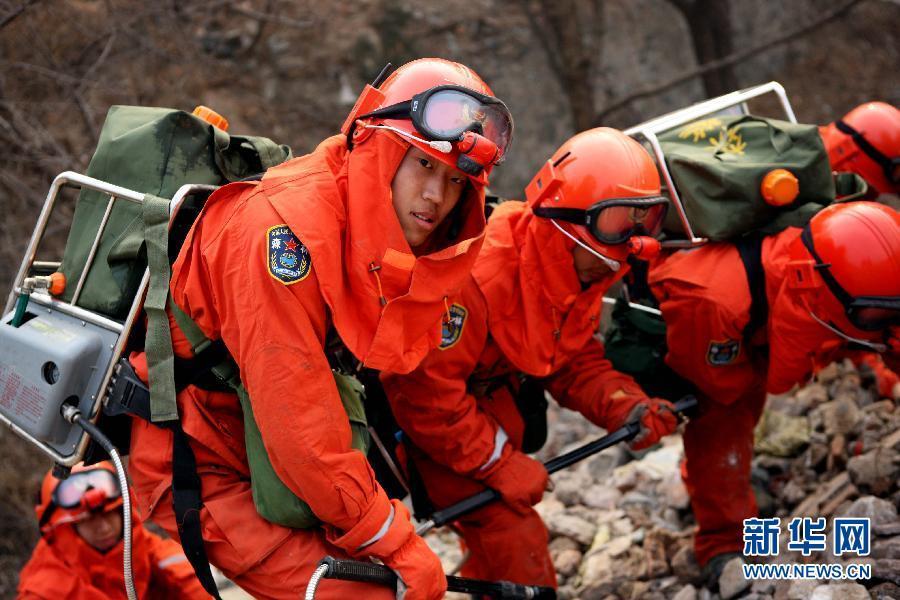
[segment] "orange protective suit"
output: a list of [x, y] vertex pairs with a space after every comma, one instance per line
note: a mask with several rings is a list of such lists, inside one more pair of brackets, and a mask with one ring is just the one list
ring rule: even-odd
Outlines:
[[[580, 412], [599, 425], [614, 429], [622, 424], [637, 400], [647, 398], [630, 377], [613, 370], [594, 336], [598, 327], [603, 292], [625, 274], [625, 268], [582, 291], [573, 263], [572, 248], [575, 244], [556, 231], [549, 220], [536, 217], [525, 203], [509, 201], [496, 208], [488, 223], [486, 241], [469, 281], [450, 310], [455, 320], [445, 331], [441, 346], [428, 355], [417, 369], [408, 375], [382, 374], [382, 380], [399, 426], [413, 443], [406, 447], [435, 506], [446, 507], [484, 489], [484, 482], [520, 456], [524, 424], [512, 394], [519, 373], [542, 378], [555, 399], [562, 405]], [[461, 572], [470, 577], [554, 586], [557, 578], [547, 549], [548, 533], [539, 515], [531, 508], [496, 502], [465, 517], [458, 522], [471, 556]], [[625, 392], [621, 398], [609, 399], [618, 390]]]
[[817, 370], [849, 352], [845, 341], [812, 319], [809, 312], [812, 307], [824, 308], [838, 302], [824, 289], [814, 296], [794, 293], [786, 280], [790, 244], [801, 234], [799, 229], [791, 228], [762, 240], [762, 260], [769, 311], [767, 324], [754, 332], [749, 340], [742, 337], [750, 318], [751, 297], [745, 270], [735, 245], [713, 242], [699, 248], [678, 251], [660, 258], [650, 267], [649, 282], [667, 324], [668, 366], [697, 387], [701, 395], [700, 416], [691, 419], [684, 434], [686, 462], [685, 479], [699, 527], [695, 542], [695, 553], [701, 566], [720, 553], [742, 551], [742, 520], [758, 515], [750, 480], [754, 428], [764, 407], [766, 393], [782, 393], [806, 381]]
[[[275, 525], [257, 515], [251, 493], [240, 404], [235, 395], [189, 387], [178, 394], [178, 413], [196, 459], [202, 486], [202, 535], [210, 561], [255, 597], [296, 598], [304, 589], [315, 564], [325, 555], [340, 557], [390, 556], [415, 537], [405, 509], [385, 496], [363, 454], [351, 448], [350, 429], [323, 349], [328, 331], [334, 328], [347, 348], [368, 367], [408, 372], [439, 340], [447, 297], [457, 291], [469, 272], [484, 235], [483, 189], [472, 183], [461, 202], [461, 234], [432, 253], [417, 258], [410, 252], [392, 206], [390, 183], [409, 145], [392, 134], [378, 131], [349, 153], [343, 136], [326, 139], [313, 153], [269, 170], [261, 182], [231, 184], [212, 194], [173, 267], [172, 297], [210, 339], [221, 339], [239, 366], [268, 455], [279, 478], [323, 520], [323, 527], [299, 531]], [[142, 511], [176, 537], [177, 533], [170, 496], [172, 433], [135, 418], [133, 427], [130, 471]], [[317, 598], [346, 598], [356, 594], [392, 599], [393, 593], [379, 586], [329, 580], [321, 584]], [[294, 256], [300, 257], [287, 281], [274, 270], [272, 247], [291, 241]], [[176, 355], [190, 356], [190, 350], [177, 328], [173, 332]], [[146, 374], [139, 356], [135, 362], [142, 377]], [[286, 226], [294, 236], [279, 234]]]
[[[23, 600], [55, 600], [63, 598], [70, 600], [101, 600], [126, 598], [123, 570], [123, 540], [106, 553], [99, 552], [85, 542], [76, 532], [73, 524], [64, 524], [56, 527], [42, 538], [20, 574], [17, 597]], [[197, 579], [179, 544], [172, 540], [165, 540], [146, 530], [141, 522], [135, 518], [132, 531], [132, 561], [135, 589], [139, 598], [151, 600], [185, 599], [198, 600], [209, 598]]]

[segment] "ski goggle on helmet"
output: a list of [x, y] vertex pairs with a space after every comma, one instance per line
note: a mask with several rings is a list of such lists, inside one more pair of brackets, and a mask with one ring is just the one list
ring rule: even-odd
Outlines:
[[885, 205], [873, 202], [859, 201], [832, 204], [815, 214], [789, 248], [791, 260], [788, 264], [791, 286], [801, 291], [825, 288], [836, 302], [825, 299], [816, 308], [825, 318], [817, 316], [817, 320], [838, 323], [845, 317], [849, 325], [866, 332], [883, 332], [894, 326], [900, 325], [900, 213]]
[[536, 216], [548, 219], [566, 235], [602, 259], [615, 271], [629, 255], [644, 259], [652, 258], [659, 250], [659, 242], [654, 239], [661, 231], [669, 200], [661, 194], [659, 175], [651, 157], [638, 143], [621, 132], [610, 128], [595, 128], [578, 134], [563, 144], [526, 187], [526, 198]]
[[444, 161], [457, 153], [451, 164], [468, 175], [478, 177], [489, 167], [502, 161], [509, 151], [513, 134], [513, 119], [506, 105], [491, 94], [490, 89], [475, 73], [461, 65], [440, 59], [420, 59], [403, 66], [388, 76], [389, 64], [371, 85], [367, 85], [342, 129], [352, 141], [357, 126], [369, 129], [386, 129], [404, 137], [430, 154], [442, 155]]
[[52, 481], [58, 481], [50, 494], [49, 502], [40, 518], [40, 523], [42, 527], [51, 521], [55, 524], [80, 521], [92, 514], [118, 505], [121, 498], [121, 489], [115, 473], [103, 468], [87, 468], [70, 474], [66, 479], [60, 480], [52, 477]]
[[668, 204], [668, 199], [662, 196], [655, 197], [640, 197], [616, 198], [601, 200], [584, 209], [562, 208], [547, 208], [539, 207], [534, 209], [535, 215], [564, 221], [584, 226], [596, 240], [603, 244], [614, 245], [626, 243], [631, 237], [640, 235], [654, 237], [660, 233]]
[[900, 296], [855, 296], [849, 292], [840, 284], [831, 271], [831, 264], [824, 262], [815, 249], [811, 228], [807, 225], [801, 234], [802, 243], [816, 262], [817, 271], [834, 297], [839, 301], [844, 308], [846, 316], [853, 326], [863, 331], [880, 331], [885, 330], [892, 326], [900, 326]]

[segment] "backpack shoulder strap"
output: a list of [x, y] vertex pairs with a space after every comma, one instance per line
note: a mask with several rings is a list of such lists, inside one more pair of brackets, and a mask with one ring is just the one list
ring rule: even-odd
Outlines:
[[762, 247], [763, 235], [748, 235], [740, 238], [734, 242], [744, 267], [751, 296], [750, 318], [743, 332], [743, 339], [746, 344], [760, 327], [764, 326], [768, 318], [768, 303], [765, 285], [765, 274], [762, 264]]
[[168, 256], [168, 230], [170, 201], [147, 193], [142, 206], [142, 215], [149, 273], [149, 284], [144, 306], [147, 317], [147, 330], [145, 348], [147, 356], [150, 397], [151, 421], [155, 423], [178, 420], [174, 374], [174, 354], [166, 309], [171, 271]]

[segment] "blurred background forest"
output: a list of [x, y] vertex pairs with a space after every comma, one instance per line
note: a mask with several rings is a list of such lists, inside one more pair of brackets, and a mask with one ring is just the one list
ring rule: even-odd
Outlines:
[[[389, 61], [398, 65], [416, 57], [439, 56], [471, 65], [509, 106], [516, 120], [516, 138], [509, 160], [495, 172], [494, 192], [516, 198], [537, 168], [561, 142], [575, 132], [598, 124], [622, 128], [709, 97], [774, 79], [784, 84], [800, 122], [825, 123], [867, 99], [900, 104], [900, 3], [896, 0], [448, 0], [429, 2], [406, 0], [307, 1], [271, 0], [225, 0], [136, 2], [125, 0], [1, 0], [0, 5], [0, 284], [4, 299], [53, 176], [64, 170], [84, 171], [90, 159], [106, 112], [112, 103], [192, 109], [196, 104], [208, 105], [230, 119], [232, 132], [269, 136], [303, 154], [338, 129], [361, 88]], [[38, 537], [31, 508], [35, 489], [49, 463], [7, 431], [0, 431], [0, 597], [12, 596], [18, 571]]]

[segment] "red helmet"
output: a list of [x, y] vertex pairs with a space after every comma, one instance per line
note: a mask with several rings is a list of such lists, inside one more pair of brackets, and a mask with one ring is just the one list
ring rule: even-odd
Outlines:
[[45, 475], [40, 492], [40, 502], [35, 508], [40, 528], [43, 532], [65, 523], [77, 522], [88, 518], [92, 513], [112, 511], [122, 505], [123, 501], [118, 479], [113, 465], [107, 460], [87, 467], [80, 463], [73, 467], [68, 478], [61, 480], [54, 477], [52, 469]]
[[814, 267], [805, 274], [796, 275], [798, 279], [805, 279], [815, 286], [812, 273], [817, 273], [837, 303], [829, 302], [826, 308], [827, 316], [836, 322], [846, 320], [856, 328], [865, 331], [883, 331], [892, 326], [900, 325], [900, 213], [887, 206], [872, 202], [849, 202], [828, 206], [814, 216], [792, 248], [793, 265], [805, 261]]
[[651, 157], [639, 143], [618, 130], [600, 127], [579, 133], [563, 144], [545, 164], [526, 187], [526, 199], [537, 216], [551, 219], [556, 226], [600, 254], [618, 261], [624, 260], [631, 254], [640, 253], [650, 247], [658, 251], [658, 244], [652, 237], [660, 232], [669, 200], [661, 195], [659, 174]]
[[862, 177], [880, 193], [900, 193], [900, 110], [884, 102], [871, 102], [859, 106], [848, 113], [843, 118], [819, 129], [824, 141], [833, 170], [854, 172]]
[[493, 96], [493, 92], [474, 71], [458, 63], [436, 58], [424, 58], [405, 64], [381, 81], [381, 76], [371, 85], [367, 85], [355, 104], [342, 128], [351, 144], [362, 144], [374, 128], [386, 129], [435, 158], [464, 172], [477, 183], [486, 184], [491, 167], [502, 160], [508, 151], [513, 131], [512, 117], [504, 103]]

